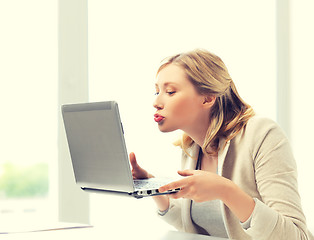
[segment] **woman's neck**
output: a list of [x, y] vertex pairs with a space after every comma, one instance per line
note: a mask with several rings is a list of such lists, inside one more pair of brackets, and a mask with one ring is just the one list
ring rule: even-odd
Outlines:
[[204, 122], [200, 122], [196, 123], [190, 128], [182, 129], [195, 143], [201, 147], [204, 145], [205, 140], [209, 125], [209, 123], [207, 120], [204, 124]]

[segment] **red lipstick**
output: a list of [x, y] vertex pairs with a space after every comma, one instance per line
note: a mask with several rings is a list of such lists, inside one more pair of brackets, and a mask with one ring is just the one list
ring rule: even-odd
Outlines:
[[160, 122], [165, 118], [161, 115], [157, 114], [155, 114], [154, 117], [155, 122], [159, 123]]

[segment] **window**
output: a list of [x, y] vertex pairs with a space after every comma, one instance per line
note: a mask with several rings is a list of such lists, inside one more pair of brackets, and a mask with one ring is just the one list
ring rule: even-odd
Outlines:
[[57, 1], [51, 0], [32, 0], [28, 1], [18, 0], [0, 2], [0, 27], [1, 31], [0, 52], [0, 66], [1, 92], [0, 96], [1, 108], [0, 130], [1, 134], [0, 173], [0, 219], [5, 219], [6, 223], [10, 219], [25, 219], [29, 220], [46, 216], [51, 216], [56, 212], [51, 197], [54, 184], [50, 179], [53, 165], [57, 160]]

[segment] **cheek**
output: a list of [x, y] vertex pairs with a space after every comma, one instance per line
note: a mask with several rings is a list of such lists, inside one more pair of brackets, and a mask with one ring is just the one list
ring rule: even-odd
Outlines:
[[178, 117], [183, 118], [181, 119], [191, 116], [196, 111], [198, 106], [197, 105], [195, 100], [191, 98], [192, 99], [184, 97], [175, 103], [173, 110], [173, 114]]

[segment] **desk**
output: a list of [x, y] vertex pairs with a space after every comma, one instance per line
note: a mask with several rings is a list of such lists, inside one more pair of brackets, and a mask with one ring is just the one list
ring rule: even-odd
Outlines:
[[0, 239], [4, 240], [55, 240], [71, 239], [72, 240], [102, 240], [125, 239], [148, 240], [223, 240], [223, 238], [210, 237], [208, 236], [192, 234], [173, 231], [161, 232], [155, 232], [147, 233], [139, 231], [131, 233], [132, 232], [126, 232], [122, 229], [118, 232], [112, 232], [108, 229], [93, 227], [88, 228], [83, 228], [69, 229], [57, 230], [34, 232], [15, 233], [7, 234], [0, 234]]

